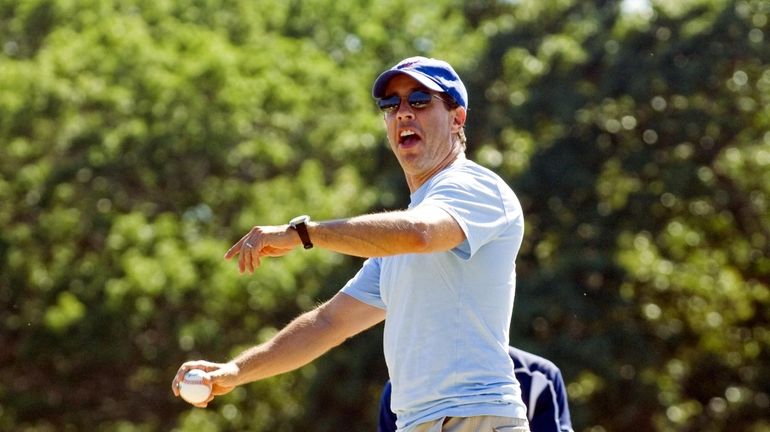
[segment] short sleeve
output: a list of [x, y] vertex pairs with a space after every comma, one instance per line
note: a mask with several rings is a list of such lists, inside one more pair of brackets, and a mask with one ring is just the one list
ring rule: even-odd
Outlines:
[[378, 258], [369, 258], [364, 263], [362, 267], [354, 277], [350, 279], [340, 291], [366, 304], [382, 309], [386, 309], [380, 293], [380, 276], [381, 260]]
[[450, 178], [445, 178], [433, 187], [430, 192], [419, 205], [435, 205], [448, 212], [460, 225], [466, 236], [466, 240], [452, 251], [462, 259], [468, 259], [485, 244], [502, 233], [508, 227], [512, 213], [519, 212], [515, 198], [511, 199], [503, 194], [498, 184], [491, 179], [480, 178], [470, 175], [461, 175]]

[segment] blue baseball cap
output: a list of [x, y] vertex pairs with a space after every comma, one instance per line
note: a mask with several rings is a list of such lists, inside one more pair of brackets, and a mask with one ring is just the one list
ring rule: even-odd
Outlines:
[[386, 97], [385, 92], [388, 82], [395, 76], [399, 74], [406, 74], [413, 78], [429, 89], [434, 91], [447, 93], [461, 106], [467, 109], [467, 91], [460, 78], [451, 65], [444, 61], [436, 59], [417, 56], [405, 59], [386, 71], [380, 74], [373, 85], [372, 94], [375, 98]]

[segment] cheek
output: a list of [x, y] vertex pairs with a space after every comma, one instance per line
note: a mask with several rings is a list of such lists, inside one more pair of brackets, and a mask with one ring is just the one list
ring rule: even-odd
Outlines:
[[397, 143], [396, 132], [396, 122], [389, 119], [387, 115], [384, 118], [384, 122], [386, 130], [386, 137], [390, 146], [394, 148], [394, 143]]
[[437, 117], [430, 124], [430, 128], [429, 132], [432, 138], [438, 141], [443, 141], [447, 139], [447, 137], [451, 135], [451, 131], [450, 126], [447, 122], [445, 118], [441, 118]]

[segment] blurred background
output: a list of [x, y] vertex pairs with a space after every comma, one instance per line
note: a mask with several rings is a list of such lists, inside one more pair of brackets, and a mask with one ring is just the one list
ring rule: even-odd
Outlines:
[[399, 167], [390, 152], [369, 90], [376, 75], [406, 56], [425, 55], [452, 62], [469, 89], [468, 156], [502, 175], [519, 195], [526, 214], [526, 236], [518, 261], [518, 287], [510, 343], [553, 360], [565, 375], [575, 431], [769, 431], [770, 419], [770, 3], [766, 0], [436, 0], [429, 2], [398, 0], [0, 0], [0, 431], [374, 431], [379, 391], [387, 375], [382, 355], [380, 326], [351, 340], [299, 371], [242, 387], [201, 411], [171, 395], [170, 382], [181, 361], [202, 358], [224, 361], [244, 348], [268, 338], [294, 317], [334, 294], [356, 271], [362, 260], [313, 249], [270, 260], [253, 276], [239, 276], [236, 264], [222, 260], [225, 250], [254, 224], [286, 223], [294, 215], [308, 213], [317, 221], [406, 206], [409, 194]]

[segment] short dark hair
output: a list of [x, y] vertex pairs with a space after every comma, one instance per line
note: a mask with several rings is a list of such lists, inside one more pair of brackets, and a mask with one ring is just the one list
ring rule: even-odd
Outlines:
[[[439, 93], [441, 99], [444, 105], [447, 110], [453, 110], [461, 106], [458, 102], [453, 99], [448, 93]], [[464, 130], [464, 126], [460, 130], [457, 135], [461, 146], [464, 151], [466, 149], [466, 145], [467, 139]]]
[[455, 109], [461, 105], [448, 94], [446, 93], [439, 93], [440, 98], [443, 102], [445, 106], [448, 110], [452, 110]]

